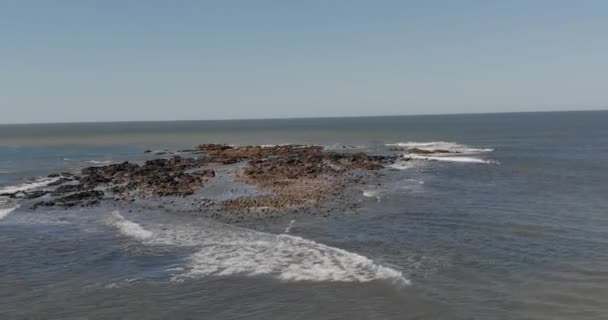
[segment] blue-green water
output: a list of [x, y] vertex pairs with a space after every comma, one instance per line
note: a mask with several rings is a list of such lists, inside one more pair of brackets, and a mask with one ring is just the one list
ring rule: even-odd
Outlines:
[[[277, 220], [277, 233], [247, 230], [196, 217], [156, 211], [138, 213], [112, 208], [34, 211], [3, 198], [0, 217], [0, 318], [13, 319], [376, 319], [601, 319], [608, 313], [608, 167], [608, 111], [394, 117], [275, 120], [26, 125], [0, 125], [0, 190], [31, 186], [31, 178], [102, 162], [143, 159], [143, 150], [184, 149], [206, 142], [241, 144], [315, 143], [334, 148], [350, 146], [371, 152], [387, 152], [392, 143], [404, 147], [425, 143], [466, 152], [455, 159], [415, 159], [385, 172], [380, 185], [361, 190], [361, 208], [328, 217], [297, 217], [294, 222]], [[289, 234], [280, 234], [290, 225]]]

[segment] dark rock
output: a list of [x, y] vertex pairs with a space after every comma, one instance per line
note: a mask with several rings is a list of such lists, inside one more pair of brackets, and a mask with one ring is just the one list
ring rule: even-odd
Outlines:
[[90, 190], [82, 192], [73, 194], [63, 197], [55, 199], [51, 201], [41, 202], [34, 204], [33, 209], [35, 209], [41, 206], [57, 206], [65, 208], [68, 208], [76, 206], [84, 206], [82, 207], [97, 205], [103, 198], [104, 194], [102, 191], [94, 190]]

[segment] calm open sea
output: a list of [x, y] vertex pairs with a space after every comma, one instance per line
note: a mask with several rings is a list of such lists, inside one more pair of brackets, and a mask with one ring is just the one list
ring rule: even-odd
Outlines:
[[303, 143], [338, 148], [345, 146], [371, 152], [387, 152], [389, 148], [432, 147], [460, 151], [458, 157], [424, 157], [397, 164], [382, 177], [382, 185], [361, 189], [361, 209], [331, 216], [299, 217], [290, 221], [277, 221], [282, 232], [263, 232], [227, 225], [197, 217], [160, 211], [132, 212], [101, 207], [84, 209], [35, 211], [8, 198], [0, 198], [0, 319], [603, 319], [608, 315], [608, 111], [276, 120], [0, 125], [0, 193], [47, 185], [46, 174], [116, 161], [142, 159], [144, 150], [185, 149], [202, 143], [257, 144]]

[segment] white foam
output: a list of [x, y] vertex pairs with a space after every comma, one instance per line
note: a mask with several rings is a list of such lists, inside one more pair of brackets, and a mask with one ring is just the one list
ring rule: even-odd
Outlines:
[[453, 142], [435, 141], [433, 142], [402, 142], [390, 144], [387, 144], [387, 146], [400, 148], [406, 150], [415, 148], [431, 152], [441, 150], [445, 150], [451, 153], [468, 154], [474, 154], [490, 152], [495, 150], [491, 148], [478, 148], [470, 147], [466, 145], [460, 144]]
[[290, 235], [266, 235], [259, 239], [251, 239], [245, 238], [240, 241], [230, 243], [217, 243], [217, 245], [205, 247], [190, 257], [187, 267], [189, 271], [173, 278], [178, 281], [187, 278], [203, 277], [213, 275], [223, 276], [234, 275], [270, 275], [285, 281], [307, 281], [320, 282], [325, 281], [348, 282], [367, 282], [375, 280], [389, 280], [402, 284], [409, 284], [408, 280], [398, 271], [376, 264], [371, 260], [360, 255]]
[[136, 223], [125, 219], [117, 211], [111, 214], [110, 223], [118, 228], [121, 233], [137, 239], [148, 245], [169, 245], [198, 247], [197, 251], [189, 257], [183, 271], [173, 275], [173, 281], [183, 281], [187, 279], [211, 276], [228, 276], [232, 275], [249, 276], [268, 275], [284, 281], [314, 281], [365, 282], [377, 280], [386, 280], [402, 285], [410, 283], [399, 271], [377, 264], [370, 259], [355, 253], [321, 244], [298, 237], [284, 234], [276, 235], [209, 222], [204, 225], [149, 224], [146, 230]]
[[144, 240], [152, 238], [153, 235], [152, 232], [145, 230], [143, 227], [136, 223], [128, 220], [123, 217], [118, 211], [114, 211], [111, 215], [110, 224], [118, 228], [121, 233], [127, 236], [135, 238], [139, 240]]
[[7, 186], [0, 189], [0, 194], [5, 193], [15, 193], [35, 189], [43, 187], [48, 185], [59, 180], [59, 177], [51, 178], [45, 177], [41, 177], [32, 182], [24, 183], [20, 185], [12, 186]]
[[445, 156], [426, 156], [414, 155], [409, 154], [403, 156], [410, 159], [424, 160], [433, 161], [451, 162], [466, 163], [474, 163], [483, 164], [498, 163], [491, 160], [486, 160], [478, 158], [470, 157]]
[[18, 208], [19, 208], [19, 205], [17, 205], [17, 206], [9, 208], [0, 208], [0, 220], [1, 220], [7, 216], [12, 212]]

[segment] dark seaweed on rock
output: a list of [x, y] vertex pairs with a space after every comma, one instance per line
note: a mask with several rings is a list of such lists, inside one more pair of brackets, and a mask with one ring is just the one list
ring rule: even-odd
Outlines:
[[85, 184], [113, 184], [112, 191], [124, 197], [128, 197], [132, 191], [141, 196], [185, 196], [191, 194], [205, 182], [207, 178], [211, 178], [215, 175], [214, 171], [210, 170], [197, 171], [188, 173], [185, 171], [203, 166], [207, 164], [206, 159], [186, 158], [176, 156], [170, 159], [156, 159], [147, 161], [143, 166], [127, 162], [99, 167], [91, 167], [83, 169], [82, 173], [86, 175], [80, 180]]

